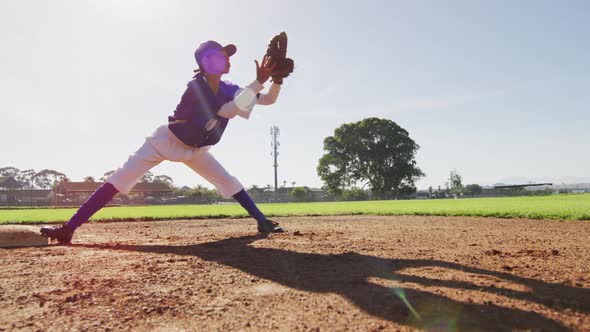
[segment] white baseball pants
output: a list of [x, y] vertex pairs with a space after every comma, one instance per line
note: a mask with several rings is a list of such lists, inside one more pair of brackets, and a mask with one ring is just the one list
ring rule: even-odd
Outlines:
[[152, 135], [147, 137], [145, 142], [134, 154], [130, 156], [126, 163], [105, 180], [110, 183], [121, 193], [127, 195], [133, 187], [147, 171], [154, 167], [165, 160], [184, 163], [198, 174], [216, 187], [218, 191], [223, 197], [228, 198], [234, 195], [243, 189], [242, 184], [233, 176], [228, 173], [223, 167], [209, 152], [210, 147], [195, 148], [187, 145], [181, 141], [169, 130], [167, 125], [162, 125], [155, 130]]

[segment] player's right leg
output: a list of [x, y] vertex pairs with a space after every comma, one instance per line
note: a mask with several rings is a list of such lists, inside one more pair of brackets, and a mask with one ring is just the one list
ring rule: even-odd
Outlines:
[[89, 220], [91, 216], [109, 203], [117, 193], [127, 194], [146, 172], [164, 160], [161, 154], [147, 141], [132, 155], [131, 155], [126, 163], [107, 179], [105, 183], [100, 187], [83, 203], [75, 214], [71, 217], [69, 221], [62, 225], [42, 228], [40, 233], [49, 238], [57, 240], [59, 243], [66, 244], [70, 242], [76, 229]]
[[225, 198], [233, 197], [257, 222], [258, 228], [259, 233], [273, 233], [284, 232], [283, 228], [277, 223], [269, 219], [262, 213], [237, 179], [226, 171], [222, 165], [207, 151], [202, 151], [193, 158], [183, 162], [188, 166], [205, 179], [216, 187], [219, 193]]

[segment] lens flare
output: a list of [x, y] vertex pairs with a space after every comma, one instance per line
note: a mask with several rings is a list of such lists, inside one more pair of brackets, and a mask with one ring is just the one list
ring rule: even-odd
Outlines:
[[462, 310], [462, 306], [447, 299], [441, 299], [437, 300], [430, 300], [419, 304], [417, 309], [421, 312], [421, 321], [412, 321], [413, 325], [417, 326], [423, 329], [430, 331], [450, 332], [458, 330], [458, 318]]
[[406, 298], [404, 290], [399, 288], [390, 288], [390, 291], [400, 298], [402, 301], [408, 308], [413, 315], [415, 319], [421, 320], [421, 316], [420, 315]]
[[[450, 332], [457, 331], [458, 319], [462, 310], [462, 306], [452, 300], [432, 294], [432, 296], [420, 296], [412, 301], [406, 294], [406, 289], [398, 287], [389, 287], [389, 292], [399, 298], [408, 309], [410, 313], [407, 318], [409, 324], [416, 327], [430, 331]], [[377, 266], [378, 277], [398, 283], [401, 281], [385, 266]], [[425, 291], [416, 291], [422, 293]]]

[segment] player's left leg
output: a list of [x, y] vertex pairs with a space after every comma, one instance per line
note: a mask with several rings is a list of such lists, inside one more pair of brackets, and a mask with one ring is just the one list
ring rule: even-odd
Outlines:
[[76, 229], [89, 220], [91, 216], [108, 204], [114, 197], [118, 193], [128, 194], [131, 189], [141, 178], [146, 172], [164, 160], [160, 153], [147, 140], [134, 154], [129, 157], [128, 161], [107, 179], [105, 183], [101, 186], [84, 202], [73, 216], [65, 224], [57, 226], [43, 227], [40, 233], [49, 238], [56, 239], [59, 243], [66, 244], [70, 242]]
[[220, 194], [225, 198], [234, 197], [240, 204], [253, 218], [257, 220], [259, 232], [264, 233], [282, 232], [284, 231], [277, 223], [266, 218], [264, 214], [259, 209], [249, 195], [244, 189], [242, 185], [234, 176], [230, 175], [218, 161], [206, 150], [196, 154], [192, 159], [184, 161], [184, 163], [209, 182], [215, 186]]

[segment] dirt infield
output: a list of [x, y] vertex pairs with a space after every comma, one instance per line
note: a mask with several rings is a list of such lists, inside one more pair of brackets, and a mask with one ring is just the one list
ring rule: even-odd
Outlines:
[[590, 330], [590, 222], [567, 222], [536, 220], [480, 218], [339, 216], [335, 217], [277, 218], [289, 232], [266, 237], [256, 236], [254, 222], [250, 219], [103, 223], [86, 225], [79, 230], [72, 246], [54, 246], [39, 248], [0, 249], [0, 330], [150, 330], [161, 331], [204, 330], [286, 330], [309, 331], [340, 330], [409, 330], [422, 329], [443, 331], [506, 330]]

